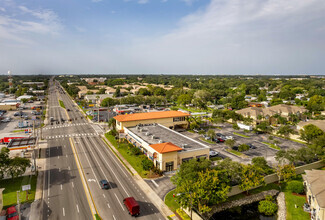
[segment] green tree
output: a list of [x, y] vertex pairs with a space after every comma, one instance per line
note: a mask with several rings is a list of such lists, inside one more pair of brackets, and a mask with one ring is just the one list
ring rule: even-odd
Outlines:
[[235, 144], [235, 140], [233, 139], [227, 139], [225, 142], [226, 145], [230, 148], [232, 148]]
[[190, 104], [192, 99], [192, 96], [189, 94], [181, 94], [179, 97], [178, 95], [177, 102], [179, 105], [183, 105]]
[[237, 123], [234, 123], [232, 127], [234, 128], [232, 129], [239, 130], [240, 129]]
[[153, 168], [154, 165], [152, 161], [147, 158], [146, 158], [142, 160], [142, 166], [144, 170], [148, 171]]
[[317, 112], [322, 111], [324, 110], [325, 104], [324, 97], [323, 97], [319, 95], [315, 95], [311, 97], [308, 102], [306, 108], [311, 112]]
[[296, 173], [294, 165], [290, 164], [285, 164], [283, 165], [279, 164], [276, 168], [277, 173], [276, 171], [278, 178], [280, 184], [282, 178], [285, 183], [296, 176]]
[[233, 161], [229, 158], [225, 158], [225, 159], [218, 163], [216, 167], [214, 169], [218, 170], [222, 170], [226, 173], [224, 173], [224, 178], [229, 179], [227, 180], [231, 181], [232, 185], [235, 185], [239, 183], [241, 179], [241, 174], [243, 167], [244, 166], [240, 163], [235, 161]]
[[249, 145], [245, 144], [242, 144], [238, 146], [238, 150], [239, 152], [248, 151], [250, 149]]
[[288, 125], [284, 125], [282, 126], [281, 126], [277, 132], [277, 134], [278, 134], [285, 137], [285, 138], [289, 138], [290, 134], [294, 134], [294, 129], [293, 129]]
[[241, 180], [239, 186], [240, 189], [247, 192], [247, 195], [249, 189], [260, 186], [260, 185], [264, 184], [264, 180], [263, 171], [261, 168], [248, 164], [250, 165], [244, 165], [241, 174]]
[[214, 138], [216, 134], [215, 131], [216, 130], [210, 129], [207, 131], [207, 136], [211, 138], [212, 140]]
[[104, 107], [110, 107], [115, 105], [118, 104], [118, 101], [114, 99], [108, 97], [108, 98], [103, 99], [101, 103], [101, 106]]
[[287, 185], [288, 190], [294, 193], [302, 194], [304, 191], [304, 186], [302, 182], [301, 181], [293, 180], [291, 181], [289, 181]]
[[263, 170], [263, 174], [266, 175], [271, 174], [273, 171], [271, 167], [269, 166], [268, 165], [266, 159], [263, 157], [254, 157], [252, 160], [252, 164], [253, 166], [261, 168]]
[[308, 143], [310, 143], [314, 140], [323, 135], [324, 133], [321, 129], [316, 126], [312, 124], [307, 124], [309, 125], [305, 125], [300, 131], [300, 138]]
[[120, 97], [121, 95], [121, 91], [120, 93], [121, 87], [117, 87], [113, 95], [113, 97]]
[[9, 154], [9, 149], [5, 147], [3, 147], [0, 152], [0, 180], [4, 178], [5, 174], [6, 175], [9, 168], [10, 161]]
[[110, 118], [108, 122], [108, 128], [110, 129], [111, 127], [112, 130], [116, 130], [116, 120], [114, 118]]
[[25, 158], [17, 157], [12, 158], [14, 159], [10, 159], [10, 162], [8, 171], [10, 174], [12, 178], [18, 177], [19, 176], [25, 173], [26, 169], [31, 166], [31, 163], [29, 159]]
[[212, 169], [210, 168], [211, 164], [211, 160], [201, 159], [198, 161], [195, 159], [193, 159], [186, 162], [187, 163], [182, 163], [176, 174], [171, 178], [171, 181], [177, 186], [183, 184], [181, 183], [187, 180], [193, 180], [193, 182], [196, 182], [198, 178], [198, 174], [200, 171], [204, 171], [208, 169]]
[[272, 127], [270, 127], [269, 123], [267, 121], [263, 121], [261, 122], [256, 127], [256, 129], [261, 131], [267, 133], [271, 132], [273, 130]]

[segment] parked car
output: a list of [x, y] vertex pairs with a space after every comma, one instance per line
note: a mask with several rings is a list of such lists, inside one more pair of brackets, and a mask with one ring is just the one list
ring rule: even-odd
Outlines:
[[221, 142], [219, 141], [218, 138], [214, 138], [211, 140], [217, 143]]
[[16, 112], [15, 111], [14, 116], [20, 116], [22, 114], [20, 112]]
[[18, 213], [15, 206], [10, 206], [12, 207], [7, 208], [6, 213], [7, 211], [7, 220], [18, 220], [19, 218]]
[[224, 135], [220, 134], [222, 133], [216, 133], [216, 136], [220, 136], [219, 137]]
[[125, 198], [123, 201], [124, 204], [128, 210], [129, 214], [132, 216], [138, 216], [140, 213], [140, 207], [136, 200], [135, 201], [134, 197], [127, 197], [129, 198]]
[[208, 136], [204, 134], [203, 137], [205, 140], [209, 140], [212, 139]]
[[219, 153], [213, 150], [210, 150], [209, 155], [210, 157], [214, 157], [218, 156]]
[[221, 142], [225, 142], [225, 139], [221, 138], [217, 138], [218, 141]]
[[249, 143], [250, 144], [246, 144], [251, 148], [249, 149], [256, 149], [256, 146], [253, 145]]
[[238, 151], [238, 146], [233, 146], [232, 149]]
[[108, 181], [106, 180], [100, 180], [100, 185], [102, 189], [109, 189]]
[[29, 100], [28, 103], [33, 103], [34, 101], [33, 100]]
[[193, 129], [194, 132], [198, 133], [199, 131], [197, 129]]
[[233, 140], [234, 139], [233, 136], [225, 136], [225, 139], [228, 140], [228, 139]]
[[0, 121], [6, 123], [11, 121], [11, 119], [7, 117], [8, 118], [6, 118]]

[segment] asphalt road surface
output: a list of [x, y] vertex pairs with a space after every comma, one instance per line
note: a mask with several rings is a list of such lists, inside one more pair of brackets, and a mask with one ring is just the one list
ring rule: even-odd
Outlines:
[[[48, 148], [46, 154], [48, 161], [44, 187], [44, 219], [92, 219], [92, 213], [88, 201], [79, 174], [71, 146], [75, 149], [88, 184], [92, 199], [98, 213], [102, 219], [132, 219], [123, 203], [123, 199], [132, 196], [139, 202], [141, 215], [136, 219], [165, 219], [135, 182], [130, 174], [119, 161], [104, 142], [100, 136], [102, 132], [100, 128], [88, 122], [75, 104], [57, 82], [54, 86], [51, 84], [49, 96], [49, 116], [54, 118], [53, 124], [44, 128], [44, 138], [48, 139]], [[109, 190], [104, 190], [100, 188], [99, 181], [105, 178], [109, 183]], [[58, 99], [63, 101], [67, 111], [60, 107]]]

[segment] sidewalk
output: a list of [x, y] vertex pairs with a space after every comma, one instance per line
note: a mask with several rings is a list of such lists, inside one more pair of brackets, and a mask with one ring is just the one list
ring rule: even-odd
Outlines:
[[[34, 220], [42, 219], [43, 215], [43, 199], [42, 201], [43, 195], [43, 187], [44, 175], [46, 168], [46, 158], [42, 158], [38, 157], [36, 160], [37, 167], [38, 173], [36, 189], [35, 198], [34, 202], [31, 205], [31, 209], [29, 219]], [[47, 142], [46, 140], [42, 140], [40, 141], [39, 142], [40, 153], [42, 156], [42, 152], [45, 152], [47, 147]]]
[[176, 216], [168, 207], [164, 202], [153, 190], [138, 174], [134, 169], [123, 157], [115, 148], [104, 135], [102, 136], [105, 140], [128, 168], [131, 172], [133, 174], [133, 178], [138, 185], [146, 195], [150, 198], [151, 202], [155, 205], [162, 214], [167, 220], [167, 216], [171, 218], [172, 219], [178, 219]]

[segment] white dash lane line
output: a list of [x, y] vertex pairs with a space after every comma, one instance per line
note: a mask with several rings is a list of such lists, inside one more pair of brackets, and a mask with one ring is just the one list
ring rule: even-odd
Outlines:
[[115, 196], [121, 207], [123, 211], [125, 211], [124, 208], [121, 203], [116, 194], [114, 193]]
[[107, 205], [109, 209], [110, 207], [109, 203], [108, 202]]
[[62, 191], [62, 184], [60, 186]]
[[65, 209], [63, 207], [63, 216], [65, 216]]
[[74, 184], [75, 183], [71, 182], [72, 184], [73, 189], [74, 188]]
[[113, 219], [116, 220], [115, 216], [113, 214]]
[[79, 208], [77, 203], [76, 208], [77, 206], [77, 211], [79, 214]]
[[103, 197], [106, 198], [105, 194], [103, 194]]

